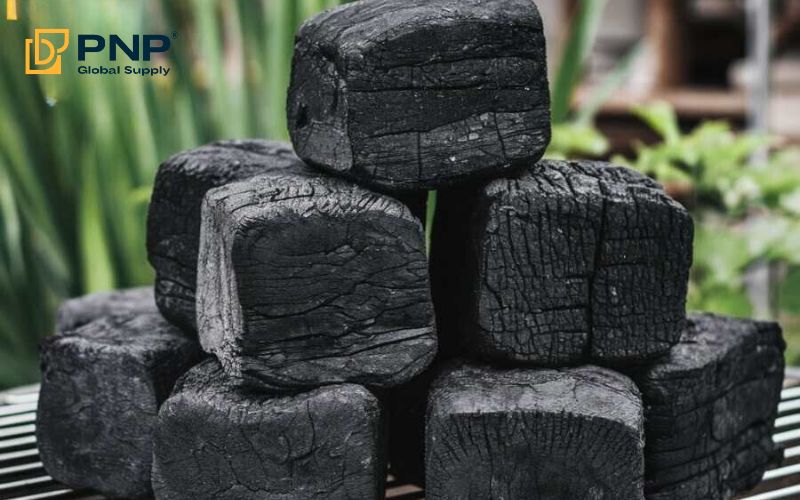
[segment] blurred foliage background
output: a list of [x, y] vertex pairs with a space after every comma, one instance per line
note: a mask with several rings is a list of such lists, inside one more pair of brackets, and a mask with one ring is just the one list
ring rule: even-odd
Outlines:
[[[52, 330], [54, 309], [62, 298], [89, 292], [149, 283], [153, 274], [146, 260], [144, 224], [152, 179], [159, 162], [177, 151], [217, 139], [243, 137], [285, 138], [285, 103], [294, 32], [305, 17], [341, 2], [337, 0], [148, 0], [144, 1], [26, 0], [18, 3], [19, 21], [0, 20], [0, 254], [0, 388], [37, 379], [37, 342]], [[25, 76], [24, 71], [24, 38], [32, 36], [34, 27], [69, 27], [75, 33], [120, 34], [124, 40], [134, 33], [175, 34], [167, 61], [152, 61], [173, 68], [165, 79], [130, 76], [79, 76], [74, 51], [63, 56], [63, 76]]]
[[[55, 307], [63, 298], [90, 292], [150, 283], [153, 275], [146, 260], [144, 224], [152, 179], [159, 162], [175, 152], [217, 139], [241, 137], [286, 138], [284, 110], [294, 31], [305, 17], [345, 0], [144, 0], [140, 1], [32, 0], [19, 3], [19, 22], [0, 21], [0, 197], [0, 388], [31, 381], [37, 378], [36, 348], [39, 338], [51, 332]], [[800, 152], [776, 149], [764, 165], [750, 165], [751, 152], [765, 143], [777, 146], [775, 139], [736, 134], [725, 123], [708, 122], [686, 135], [679, 130], [669, 106], [657, 103], [632, 110], [661, 136], [660, 143], [637, 146], [634, 157], [615, 159], [656, 177], [694, 212], [698, 224], [689, 306], [741, 315], [754, 313], [746, 277], [754, 269], [767, 269], [772, 279], [770, 316], [783, 319], [792, 340], [797, 339], [800, 310]], [[73, 33], [160, 33], [172, 36], [172, 48], [164, 60], [152, 61], [173, 68], [167, 78], [78, 76], [76, 57], [63, 57], [63, 76], [25, 76], [23, 43], [36, 27], [69, 27]], [[594, 113], [620, 83], [640, 51], [636, 47], [579, 110], [571, 106], [596, 31], [605, 0], [583, 0], [568, 29], [563, 54], [553, 78], [553, 142], [547, 154], [552, 157], [606, 157], [609, 143], [593, 125]], [[791, 341], [790, 360], [800, 362], [800, 342]]]

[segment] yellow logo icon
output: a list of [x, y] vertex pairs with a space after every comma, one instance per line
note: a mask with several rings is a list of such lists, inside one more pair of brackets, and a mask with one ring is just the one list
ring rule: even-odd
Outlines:
[[[69, 29], [37, 29], [34, 29], [34, 39], [25, 39], [25, 59], [26, 63], [25, 74], [61, 74], [61, 54], [69, 47]], [[31, 45], [34, 45], [33, 58], [31, 58]], [[54, 44], [53, 40], [60, 44], [57, 48]]]
[[6, 0], [7, 20], [17, 20], [17, 9], [16, 0]]

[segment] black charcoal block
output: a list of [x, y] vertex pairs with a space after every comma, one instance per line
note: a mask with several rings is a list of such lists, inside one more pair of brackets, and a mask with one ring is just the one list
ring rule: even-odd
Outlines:
[[216, 354], [229, 376], [272, 390], [298, 390], [328, 383], [350, 382], [379, 387], [401, 384], [423, 370], [436, 354], [436, 338], [422, 226], [405, 205], [387, 196], [376, 194], [338, 179], [287, 175], [256, 177], [209, 191], [204, 203], [198, 287], [198, 324], [201, 343], [206, 351]]
[[300, 157], [313, 165], [383, 189], [414, 190], [434, 188], [474, 178], [499, 176], [540, 158], [550, 140], [549, 94], [546, 71], [545, 41], [539, 12], [531, 0], [363, 0], [321, 13], [303, 24], [296, 38], [288, 106], [288, 122], [292, 141]]
[[484, 366], [462, 364], [445, 370], [434, 382], [429, 395], [426, 431], [426, 498], [430, 500], [475, 498], [532, 499], [617, 499], [634, 500], [643, 498], [644, 452], [642, 405], [637, 387], [627, 377], [607, 369], [590, 366], [561, 370], [539, 369], [516, 369], [506, 370]]
[[125, 314], [152, 314], [158, 312], [154, 298], [153, 287], [140, 287], [127, 289], [95, 293], [67, 300], [62, 303], [58, 309], [56, 319], [56, 331], [62, 332], [80, 327], [103, 316]]
[[679, 342], [665, 358], [632, 374], [641, 390], [646, 410], [646, 491], [648, 500], [687, 499], [721, 500], [755, 486], [777, 450], [771, 438], [783, 381], [785, 347], [779, 325], [772, 323], [703, 314], [692, 314]]
[[382, 499], [385, 476], [385, 458], [381, 412], [377, 399], [363, 387], [351, 384], [327, 386], [296, 395], [280, 396], [248, 392], [228, 380], [216, 360], [210, 359], [193, 368], [177, 385], [173, 393], [161, 408], [155, 433], [153, 485], [157, 498], [167, 500], [190, 499], [274, 500], [353, 499]]
[[58, 481], [74, 488], [88, 488], [112, 497], [134, 498], [145, 497], [151, 494], [152, 433], [160, 404], [167, 398], [177, 378], [200, 359], [201, 351], [196, 341], [187, 338], [184, 332], [156, 314], [119, 315], [103, 317], [57, 336], [46, 338], [41, 345], [42, 383], [38, 406], [36, 433], [41, 459], [47, 472]]
[[202, 199], [208, 190], [231, 182], [270, 172], [301, 171], [307, 167], [294, 155], [290, 144], [259, 140], [241, 140], [217, 142], [179, 153], [167, 160], [159, 167], [150, 204], [147, 227], [147, 240], [148, 258], [156, 273], [156, 301], [163, 315], [171, 321], [188, 330], [195, 330], [195, 299], [197, 260], [200, 230], [200, 216]]
[[692, 255], [693, 222], [687, 211], [664, 193], [659, 185], [635, 171], [599, 162], [542, 161], [518, 176], [494, 181], [483, 187], [440, 192], [432, 256], [433, 286], [444, 350], [466, 349], [470, 355], [489, 360], [551, 366], [589, 362], [618, 366], [650, 359], [666, 352], [677, 341], [685, 320], [685, 300]]

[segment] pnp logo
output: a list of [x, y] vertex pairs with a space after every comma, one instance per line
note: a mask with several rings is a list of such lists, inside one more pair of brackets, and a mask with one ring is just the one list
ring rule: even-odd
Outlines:
[[[25, 39], [25, 73], [34, 75], [51, 74], [62, 74], [61, 64], [62, 54], [69, 46], [70, 29], [44, 29], [34, 28], [34, 39]], [[33, 45], [33, 54], [31, 54], [31, 45]]]
[[[133, 35], [131, 45], [126, 44], [119, 36], [111, 34], [108, 38], [108, 53], [110, 61], [117, 61], [118, 50], [123, 52], [130, 61], [150, 61], [153, 53], [167, 52], [171, 45], [169, 37], [162, 35], [147, 34], [143, 35]], [[78, 61], [86, 61], [86, 53], [99, 53], [106, 49], [106, 38], [100, 35], [92, 34], [78, 34]]]

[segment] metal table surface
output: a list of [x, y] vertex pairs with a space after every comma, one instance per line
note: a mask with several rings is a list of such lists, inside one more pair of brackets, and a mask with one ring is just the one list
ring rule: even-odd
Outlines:
[[[75, 499], [93, 499], [98, 500], [104, 498], [89, 491], [75, 491], [58, 483], [48, 476], [41, 463], [36, 445], [35, 430], [35, 414], [38, 397], [38, 386], [28, 386], [5, 392], [0, 392], [0, 500]], [[800, 370], [788, 369], [773, 440], [784, 449], [784, 462], [781, 467], [769, 470], [765, 473], [761, 484], [753, 490], [737, 498], [744, 500], [764, 500], [800, 498]], [[416, 486], [401, 484], [389, 475], [386, 498], [400, 500], [416, 500], [424, 498], [424, 492]]]

